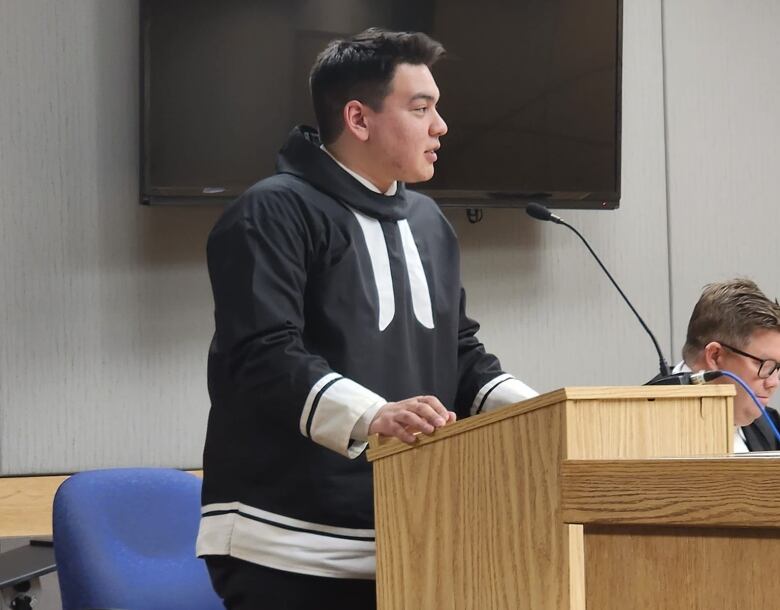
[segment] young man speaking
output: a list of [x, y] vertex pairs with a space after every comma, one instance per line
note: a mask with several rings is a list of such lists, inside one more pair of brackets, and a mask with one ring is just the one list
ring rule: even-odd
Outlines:
[[256, 184], [224, 212], [208, 239], [208, 262], [215, 303], [216, 329], [209, 355], [209, 390], [212, 402], [204, 455], [203, 510], [197, 552], [205, 558], [216, 589], [228, 608], [375, 608], [375, 557], [371, 466], [361, 456], [369, 435], [379, 433], [413, 443], [415, 430], [430, 434], [450, 421], [530, 397], [534, 390], [502, 371], [497, 358], [486, 352], [476, 336], [478, 324], [466, 316], [456, 236], [434, 201], [404, 186], [430, 179], [447, 126], [437, 109], [439, 91], [430, 70], [445, 49], [424, 34], [384, 32], [373, 28], [348, 40], [334, 41], [319, 55], [311, 72], [310, 87], [319, 129], [295, 128], [279, 154], [277, 174]]

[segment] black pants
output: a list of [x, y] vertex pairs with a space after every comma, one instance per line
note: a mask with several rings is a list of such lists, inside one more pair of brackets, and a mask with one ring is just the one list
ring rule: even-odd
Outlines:
[[207, 556], [205, 559], [213, 586], [228, 610], [343, 610], [347, 608], [354, 610], [374, 610], [376, 606], [375, 580], [345, 579], [313, 576], [272, 569], [228, 556]]

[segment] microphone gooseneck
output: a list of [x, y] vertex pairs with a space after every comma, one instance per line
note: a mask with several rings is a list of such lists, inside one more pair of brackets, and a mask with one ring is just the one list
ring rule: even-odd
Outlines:
[[575, 233], [584, 244], [638, 320], [641, 325], [652, 341], [659, 358], [659, 367], [661, 376], [664, 378], [670, 377], [670, 368], [655, 337], [647, 325], [602, 262], [585, 238], [582, 236], [578, 230], [553, 213], [546, 207], [540, 204], [533, 202], [529, 202], [526, 208], [526, 212], [532, 217], [538, 220], [547, 221], [551, 221], [566, 227]]

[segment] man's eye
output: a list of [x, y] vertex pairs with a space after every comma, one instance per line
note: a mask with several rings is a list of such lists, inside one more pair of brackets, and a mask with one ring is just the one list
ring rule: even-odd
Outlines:
[[425, 107], [414, 108], [414, 112], [419, 112], [417, 113], [423, 114], [427, 112], [428, 108], [426, 107]]

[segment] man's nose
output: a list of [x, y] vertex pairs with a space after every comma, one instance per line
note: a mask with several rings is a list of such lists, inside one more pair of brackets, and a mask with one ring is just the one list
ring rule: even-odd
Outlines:
[[446, 134], [448, 130], [448, 126], [441, 115], [438, 110], [434, 110], [436, 118], [431, 127], [431, 134], [440, 137]]
[[780, 384], [780, 370], [776, 369], [771, 375], [764, 380], [764, 386], [768, 389], [775, 390]]

